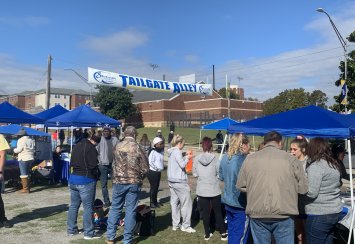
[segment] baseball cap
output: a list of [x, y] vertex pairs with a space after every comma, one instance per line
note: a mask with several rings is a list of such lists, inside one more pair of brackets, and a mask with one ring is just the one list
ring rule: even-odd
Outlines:
[[155, 137], [153, 140], [153, 145], [159, 144], [158, 143], [163, 141], [162, 138], [158, 137]]

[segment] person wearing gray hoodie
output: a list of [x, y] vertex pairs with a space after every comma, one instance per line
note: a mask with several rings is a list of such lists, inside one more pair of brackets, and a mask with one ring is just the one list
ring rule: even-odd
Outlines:
[[[191, 226], [192, 201], [190, 191], [190, 187], [188, 184], [188, 180], [186, 172], [185, 167], [187, 163], [190, 158], [182, 155], [182, 151], [181, 151], [184, 146], [185, 141], [181, 136], [177, 134], [173, 138], [171, 142], [172, 147], [168, 151], [168, 168], [167, 170], [168, 182], [171, 195], [170, 200], [172, 215], [172, 230], [175, 231], [180, 228], [183, 232], [192, 233], [196, 232]], [[180, 226], [180, 219], [182, 216], [182, 222]]]
[[204, 137], [202, 141], [202, 145], [203, 153], [199, 154], [195, 159], [193, 165], [193, 174], [197, 179], [197, 183], [196, 192], [202, 214], [203, 222], [205, 233], [204, 239], [209, 240], [212, 235], [209, 228], [210, 224], [211, 212], [211, 207], [213, 210], [215, 215], [217, 227], [220, 232], [221, 236], [221, 240], [226, 241], [227, 239], [226, 229], [224, 223], [222, 215], [221, 206], [221, 190], [219, 184], [218, 174], [219, 170], [219, 165], [218, 158], [212, 151], [212, 140], [208, 137]]

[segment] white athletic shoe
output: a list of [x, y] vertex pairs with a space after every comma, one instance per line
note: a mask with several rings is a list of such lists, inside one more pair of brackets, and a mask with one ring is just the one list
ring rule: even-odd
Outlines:
[[195, 233], [196, 231], [196, 230], [189, 226], [189, 227], [186, 228], [182, 227], [181, 226], [181, 231], [189, 233]]
[[204, 240], [206, 241], [210, 240], [210, 238], [214, 235], [211, 233], [210, 232], [209, 236], [204, 235], [206, 236], [204, 236]]

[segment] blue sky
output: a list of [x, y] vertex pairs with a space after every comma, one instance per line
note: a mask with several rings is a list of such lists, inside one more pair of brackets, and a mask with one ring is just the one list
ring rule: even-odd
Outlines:
[[[224, 87], [226, 74], [232, 84], [244, 87], [246, 97], [255, 97], [262, 101], [276, 95], [283, 90], [302, 87], [309, 91], [320, 89], [327, 93], [331, 105], [334, 101], [333, 97], [341, 90], [333, 85], [339, 74], [338, 66], [343, 57], [342, 48], [325, 14], [315, 12], [318, 7], [324, 8], [330, 15], [344, 38], [355, 30], [355, 2], [348, 0], [305, 0], [291, 1], [271, 0], [267, 1], [203, 0], [129, 0], [62, 0], [58, 1], [38, 0], [34, 1], [18, 0], [3, 0], [1, 5], [0, 24], [1, 39], [0, 44], [0, 93], [10, 93], [45, 88], [48, 55], [52, 55], [52, 86], [56, 87], [90, 89], [72, 72], [63, 69], [70, 68], [87, 77], [87, 66], [99, 69], [156, 79], [162, 79], [164, 73], [168, 81], [178, 81], [179, 76], [195, 73], [198, 80], [212, 81], [212, 65], [215, 65], [217, 88]], [[155, 71], [150, 67], [152, 63], [160, 65]], [[243, 78], [240, 82], [237, 77]]]

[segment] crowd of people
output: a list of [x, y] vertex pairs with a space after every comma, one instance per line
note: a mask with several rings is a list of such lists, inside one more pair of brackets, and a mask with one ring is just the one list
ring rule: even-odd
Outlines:
[[[163, 204], [158, 201], [158, 190], [160, 185], [161, 173], [164, 169], [164, 155], [167, 154], [167, 179], [170, 192], [171, 222], [173, 231], [192, 233], [197, 232], [191, 225], [191, 217], [193, 205], [190, 183], [186, 168], [189, 161], [193, 160], [192, 177], [196, 177], [196, 194], [204, 229], [204, 240], [209, 241], [215, 230], [219, 232], [221, 240], [231, 243], [247, 243], [251, 233], [254, 243], [271, 243], [272, 239], [279, 243], [294, 243], [295, 239], [300, 243], [332, 243], [335, 227], [342, 216], [342, 205], [340, 197], [341, 178], [350, 179], [342, 162], [346, 150], [337, 144], [331, 147], [328, 141], [322, 138], [314, 138], [309, 141], [303, 136], [297, 136], [290, 144], [289, 152], [282, 150], [283, 142], [281, 134], [272, 130], [264, 136], [263, 142], [256, 152], [250, 154], [250, 141], [246, 135], [239, 133], [231, 135], [227, 150], [220, 160], [213, 148], [213, 139], [206, 137], [201, 140], [202, 151], [195, 156], [182, 152], [186, 142], [182, 136], [171, 131], [168, 137], [169, 149], [164, 149], [165, 141], [160, 129], [151, 143], [146, 133], [137, 141], [138, 134], [135, 127], [128, 125], [121, 140], [116, 137], [109, 127], [104, 127], [101, 134], [89, 129], [88, 135], [78, 140], [72, 151], [70, 162], [71, 172], [69, 180], [70, 200], [67, 221], [67, 235], [72, 236], [82, 233], [77, 224], [80, 205], [83, 204], [83, 225], [84, 239], [92, 239], [101, 238], [95, 231], [92, 217], [96, 192], [96, 182], [100, 180], [104, 207], [109, 208], [106, 233], [107, 243], [115, 243], [116, 233], [122, 214], [125, 207], [123, 243], [132, 243], [136, 221], [136, 210], [143, 181], [147, 176], [150, 186], [150, 207], [157, 209]], [[19, 140], [16, 150], [19, 154], [21, 177], [24, 192], [29, 192], [29, 185], [27, 181], [29, 161], [34, 159], [25, 152], [20, 153], [23, 148], [31, 148], [31, 143], [24, 134]], [[4, 164], [4, 152], [9, 146], [0, 134], [0, 180]], [[0, 195], [0, 226], [13, 227], [5, 216], [4, 205]], [[112, 180], [112, 194], [110, 199], [107, 183], [110, 176]]]

